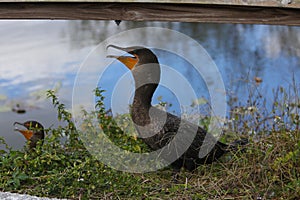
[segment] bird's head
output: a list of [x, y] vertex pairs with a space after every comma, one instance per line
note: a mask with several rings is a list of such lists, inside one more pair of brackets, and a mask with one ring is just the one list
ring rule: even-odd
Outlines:
[[[138, 46], [128, 47], [120, 47], [113, 45], [108, 45], [107, 48], [114, 48], [126, 52], [127, 54], [119, 56], [111, 55], [106, 56], [109, 58], [114, 58], [118, 60], [124, 64], [132, 73], [135, 80], [135, 84], [136, 88], [141, 88], [139, 87], [149, 84], [159, 85], [158, 84], [160, 80], [160, 68], [158, 60], [156, 56], [150, 49], [143, 47]], [[152, 88], [155, 89], [155, 87]]]
[[[14, 122], [14, 130], [19, 132], [24, 135], [24, 136], [27, 140], [31, 140], [33, 138], [31, 137], [37, 136], [42, 139], [44, 138], [44, 128], [39, 122], [35, 121], [27, 121], [23, 123], [18, 122]], [[20, 126], [25, 127], [25, 129], [20, 127]]]
[[158, 60], [156, 56], [150, 49], [143, 47], [138, 46], [128, 47], [120, 47], [113, 45], [108, 45], [107, 48], [114, 48], [126, 52], [131, 55], [114, 56], [116, 55], [108, 55], [107, 57], [111, 58], [115, 58], [117, 59], [125, 65], [128, 69], [133, 70], [135, 67], [146, 64], [158, 64]]

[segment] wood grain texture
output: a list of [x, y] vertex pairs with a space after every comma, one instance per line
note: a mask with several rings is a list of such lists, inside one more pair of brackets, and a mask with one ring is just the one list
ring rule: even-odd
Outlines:
[[251, 6], [281, 7], [300, 8], [300, 0], [0, 0], [0, 2], [93, 2], [104, 3], [108, 2], [113, 3], [119, 2], [124, 3], [164, 3], [185, 4], [200, 4], [221, 5], [230, 5]]
[[0, 19], [74, 19], [107, 20], [117, 20], [150, 21], [168, 21], [191, 22], [204, 22], [227, 23], [260, 24], [293, 25], [300, 25], [300, 10], [291, 8], [282, 8], [260, 7], [238, 6], [203, 5], [187, 4], [177, 5], [179, 4], [163, 4], [157, 3], [153, 4], [145, 3], [0, 3]]

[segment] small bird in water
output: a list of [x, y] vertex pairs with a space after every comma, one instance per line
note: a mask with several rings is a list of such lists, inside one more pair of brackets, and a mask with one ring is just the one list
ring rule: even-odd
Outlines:
[[[35, 148], [39, 140], [43, 142], [45, 136], [44, 133], [44, 128], [39, 122], [35, 121], [27, 121], [23, 123], [18, 122], [14, 122], [14, 130], [20, 132], [29, 142], [29, 148], [31, 149]], [[26, 128], [27, 129], [22, 129], [15, 125], [19, 125]]]
[[[219, 141], [212, 135], [206, 132], [203, 128], [184, 120], [170, 113], [161, 110], [151, 105], [153, 95], [160, 82], [160, 66], [156, 55], [149, 49], [142, 47], [129, 47], [125, 48], [112, 45], [107, 46], [107, 48], [111, 47], [126, 52], [130, 56], [120, 56], [108, 55], [107, 58], [115, 58], [125, 65], [132, 73], [135, 83], [135, 92], [132, 106], [130, 112], [131, 116], [139, 135], [138, 135], [153, 151], [161, 151], [158, 157], [170, 162], [172, 167], [178, 172], [183, 167], [190, 171], [195, 170], [199, 165], [212, 163], [226, 153], [238, 150], [240, 146], [245, 145], [249, 140], [239, 140], [229, 144], [225, 144]], [[181, 155], [177, 154], [181, 151]]]

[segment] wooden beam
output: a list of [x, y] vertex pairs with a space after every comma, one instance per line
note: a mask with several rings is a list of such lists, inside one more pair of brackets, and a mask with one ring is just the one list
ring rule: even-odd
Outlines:
[[0, 19], [71, 19], [94, 20], [118, 20], [147, 21], [168, 21], [191, 22], [203, 22], [226, 23], [259, 24], [290, 25], [300, 25], [300, 9], [275, 7], [243, 6], [221, 5], [195, 4], [179, 4], [165, 3], [99, 3], [87, 2], [89, 3], [79, 2], [49, 2], [45, 3], [41, 2], [11, 3], [12, 2], [4, 3], [0, 2]]
[[54, 2], [83, 2], [88, 3], [86, 2], [99, 3], [117, 3], [115, 2], [122, 3], [163, 3], [184, 4], [199, 4], [220, 5], [226, 5], [247, 6], [253, 6], [274, 7], [283, 7], [296, 8], [300, 8], [300, 0], [1, 0], [1, 2], [47, 2], [45, 3]]

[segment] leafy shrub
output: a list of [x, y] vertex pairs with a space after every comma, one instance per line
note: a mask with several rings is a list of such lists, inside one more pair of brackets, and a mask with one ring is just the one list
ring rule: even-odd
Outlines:
[[[126, 127], [128, 132], [133, 132], [133, 128], [130, 126], [129, 113], [112, 118], [104, 108], [102, 90], [96, 89], [95, 94], [97, 98], [96, 111], [89, 113], [83, 111], [83, 118], [81, 130], [93, 130], [94, 135], [86, 135], [76, 130], [71, 114], [65, 109], [65, 105], [60, 102], [53, 91], [48, 91], [48, 96], [58, 111], [58, 118], [66, 125], [44, 130], [48, 133], [43, 145], [38, 145], [34, 151], [13, 151], [1, 138], [0, 143], [6, 145], [8, 152], [1, 151], [0, 162], [0, 190], [31, 194], [31, 195], [77, 199], [154, 199], [158, 198], [169, 199], [219, 199], [259, 199], [295, 199], [299, 198], [300, 184], [299, 178], [300, 170], [300, 146], [299, 113], [300, 103], [298, 95], [292, 95], [293, 101], [288, 97], [292, 96], [286, 93], [284, 89], [280, 88], [275, 99], [272, 113], [267, 116], [258, 109], [253, 109], [259, 107], [259, 97], [244, 107], [233, 107], [227, 123], [227, 134], [232, 137], [238, 133], [244, 133], [249, 134], [250, 142], [246, 150], [225, 156], [220, 162], [201, 166], [193, 173], [182, 170], [179, 179], [179, 183], [172, 182], [172, 169], [166, 169], [155, 172], [142, 174], [136, 174], [117, 171], [105, 165], [91, 155], [82, 141], [83, 137], [95, 137], [95, 142], [101, 142], [101, 136], [97, 131], [100, 127], [93, 127], [91, 121], [96, 120], [107, 137], [122, 149], [134, 152], [145, 152], [149, 151], [146, 145], [133, 134], [127, 136], [116, 124]], [[294, 90], [294, 94], [298, 94], [298, 90]]]

